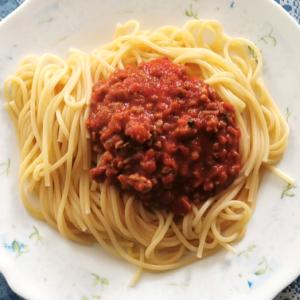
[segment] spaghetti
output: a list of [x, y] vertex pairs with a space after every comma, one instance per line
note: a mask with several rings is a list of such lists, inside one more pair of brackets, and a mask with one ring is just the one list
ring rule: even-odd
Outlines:
[[[20, 189], [24, 206], [34, 217], [44, 220], [59, 231], [63, 236], [80, 243], [89, 243], [96, 240], [102, 247], [144, 270], [161, 271], [177, 268], [213, 253], [220, 248], [233, 250], [232, 244], [244, 236], [247, 224], [254, 210], [261, 176], [265, 169], [276, 170], [274, 166], [281, 158], [287, 145], [288, 127], [279, 110], [266, 89], [261, 78], [262, 57], [260, 52], [251, 41], [241, 38], [232, 38], [224, 34], [222, 26], [216, 21], [193, 20], [186, 23], [182, 28], [170, 26], [163, 27], [153, 32], [141, 30], [137, 21], [130, 21], [117, 27], [113, 41], [95, 50], [90, 54], [74, 49], [70, 50], [67, 61], [49, 53], [40, 57], [30, 56], [23, 59], [15, 75], [8, 77], [4, 87], [8, 110], [16, 127], [21, 148]], [[228, 188], [200, 204], [192, 204], [191, 211], [180, 218], [174, 218], [173, 213], [157, 210], [151, 212], [131, 196], [121, 193], [111, 185], [92, 181], [89, 175], [91, 164], [91, 145], [86, 125], [93, 84], [101, 79], [107, 80], [113, 71], [155, 59], [160, 57], [168, 57], [173, 63], [188, 65], [208, 84], [212, 86], [224, 101], [234, 106], [236, 113], [236, 120], [241, 132], [240, 146], [241, 168], [239, 175]], [[285, 175], [284, 180], [292, 181]]]

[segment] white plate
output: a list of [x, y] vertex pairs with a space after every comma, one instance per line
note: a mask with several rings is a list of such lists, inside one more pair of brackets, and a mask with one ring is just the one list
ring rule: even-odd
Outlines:
[[[246, 238], [236, 246], [237, 251], [249, 250], [239, 255], [223, 252], [187, 267], [162, 274], [145, 274], [137, 287], [129, 289], [128, 285], [135, 268], [119, 259], [110, 256], [97, 246], [84, 247], [65, 240], [56, 231], [30, 217], [20, 203], [17, 186], [18, 152], [14, 128], [2, 106], [0, 116], [0, 189], [1, 193], [0, 208], [0, 271], [4, 273], [9, 283], [16, 292], [29, 299], [110, 299], [223, 299], [270, 299], [300, 273], [300, 203], [296, 188], [294, 197], [280, 198], [284, 183], [271, 175], [265, 176], [259, 193], [256, 213], [250, 223]], [[46, 1], [28, 0], [0, 25], [0, 85], [9, 73], [13, 72], [19, 59], [26, 54], [52, 52], [64, 56], [70, 46], [88, 51], [101, 44], [110, 40], [116, 24], [132, 18], [139, 20], [144, 28], [150, 29], [169, 24], [180, 25], [186, 22], [185, 9], [193, 9], [202, 18], [217, 19], [223, 24], [227, 33], [234, 36], [244, 36], [256, 42], [262, 50], [265, 62], [263, 71], [266, 84], [283, 112], [288, 108], [290, 112], [289, 121], [291, 132], [288, 150], [279, 167], [300, 182], [299, 162], [300, 140], [299, 130], [300, 126], [299, 84], [300, 72], [300, 28], [273, 0], [167, 0], [163, 1], [157, 0], [50, 0]], [[4, 170], [9, 160], [11, 164], [7, 175]], [[276, 44], [272, 38], [261, 39], [269, 34], [275, 37]]]

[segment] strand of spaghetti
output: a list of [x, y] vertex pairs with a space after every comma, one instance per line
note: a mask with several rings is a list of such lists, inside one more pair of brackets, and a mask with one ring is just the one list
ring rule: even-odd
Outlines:
[[283, 179], [283, 180], [289, 184], [294, 185], [294, 180], [286, 174], [276, 167], [271, 165], [265, 164], [263, 165], [273, 173], [278, 176], [278, 177]]
[[234, 198], [240, 189], [243, 183], [241, 183], [235, 187], [222, 197], [213, 204], [211, 209], [208, 213], [204, 218], [203, 223], [203, 227], [200, 233], [199, 240], [199, 247], [197, 253], [197, 257], [201, 258], [203, 254], [204, 246], [207, 235], [210, 229], [211, 223], [213, 221], [213, 217], [215, 216], [225, 208], [230, 200]]
[[188, 249], [193, 252], [195, 252], [197, 251], [197, 247], [193, 246], [185, 237], [178, 228], [176, 224], [173, 221], [171, 225], [171, 226], [173, 230], [177, 237], [184, 246]]
[[113, 215], [114, 222], [116, 223], [116, 228], [121, 231], [119, 232], [125, 236], [125, 237], [129, 239], [133, 237], [132, 236], [131, 234], [122, 223], [120, 217], [120, 211], [117, 202], [119, 200], [119, 196], [117, 191], [114, 189], [109, 189], [110, 199], [112, 207]]
[[[130, 287], [134, 287], [140, 279], [142, 275], [143, 269], [144, 268], [140, 267], [137, 272], [136, 272], [134, 277], [132, 279], [130, 283]], [[141, 246], [140, 251], [140, 261], [143, 262], [144, 260], [144, 250]]]
[[172, 222], [173, 218], [173, 214], [171, 213], [170, 213], [167, 218], [164, 225], [161, 229], [162, 230], [157, 230], [151, 242], [146, 249], [145, 253], [145, 257], [148, 258], [149, 258], [151, 254], [154, 250], [155, 248], [163, 238], [164, 237]]
[[197, 227], [198, 225], [201, 221], [201, 219], [206, 211], [209, 207], [215, 200], [215, 197], [211, 197], [203, 204], [199, 210], [197, 210], [195, 217], [192, 224], [194, 226], [192, 227]]
[[138, 227], [135, 226], [133, 222], [134, 222], [134, 218], [131, 218], [132, 214], [133, 215], [132, 211], [133, 201], [134, 201], [132, 197], [130, 197], [127, 202], [125, 206], [125, 221], [128, 228], [134, 238], [135, 239], [142, 245], [146, 247], [148, 244], [147, 238], [146, 240], [145, 237], [140, 235], [138, 231]]
[[173, 251], [165, 251], [163, 255], [158, 256], [158, 254], [157, 252], [153, 252], [152, 255], [153, 260], [157, 265], [170, 264], [174, 263], [180, 260], [185, 253], [185, 249], [184, 245], [179, 245], [181, 246], [177, 249]]
[[[66, 221], [64, 217], [64, 212], [67, 200], [70, 183], [71, 178], [72, 156], [73, 148], [74, 136], [76, 132], [77, 128], [76, 126], [73, 126], [70, 133], [70, 136], [68, 148], [68, 158], [66, 162], [66, 171], [62, 196], [59, 205], [57, 215], [57, 226], [60, 233], [66, 236], [71, 237], [75, 240], [77, 240], [77, 238], [67, 227]], [[74, 120], [73, 121], [75, 125], [78, 122], [79, 116], [79, 111], [77, 111], [74, 116]]]
[[190, 240], [197, 239], [198, 235], [193, 231], [192, 220], [194, 217], [194, 215], [192, 211], [184, 218], [183, 217], [182, 226], [182, 230], [185, 236]]

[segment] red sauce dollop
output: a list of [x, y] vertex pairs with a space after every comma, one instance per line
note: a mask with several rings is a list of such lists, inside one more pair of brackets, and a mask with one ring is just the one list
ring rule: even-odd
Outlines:
[[115, 71], [108, 80], [97, 82], [94, 86], [87, 126], [90, 131], [94, 154], [101, 154], [99, 161], [90, 171], [93, 178], [99, 181], [106, 180], [123, 190], [133, 194], [148, 207], [169, 210], [180, 216], [191, 210], [191, 203], [197, 203], [202, 202], [229, 186], [238, 175], [241, 167], [239, 149], [240, 131], [236, 124], [234, 108], [230, 104], [223, 102], [214, 89], [199, 79], [190, 76], [184, 66], [172, 63], [168, 58], [160, 58], [136, 66], [129, 66], [125, 69]]

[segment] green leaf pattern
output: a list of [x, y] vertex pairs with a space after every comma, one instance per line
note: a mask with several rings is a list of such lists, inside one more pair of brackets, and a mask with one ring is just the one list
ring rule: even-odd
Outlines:
[[33, 240], [33, 238], [36, 242], [40, 242], [42, 241], [42, 237], [39, 232], [39, 231], [36, 226], [33, 226], [33, 231], [29, 236], [29, 238]]
[[296, 187], [294, 184], [292, 184], [288, 183], [284, 189], [281, 194], [281, 197], [279, 198], [283, 199], [285, 197], [294, 197], [295, 195], [295, 191], [294, 191]]
[[9, 157], [6, 162], [1, 162], [0, 165], [0, 175], [6, 174], [4, 175], [8, 176], [9, 175], [11, 167], [11, 160]]

